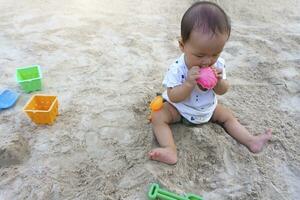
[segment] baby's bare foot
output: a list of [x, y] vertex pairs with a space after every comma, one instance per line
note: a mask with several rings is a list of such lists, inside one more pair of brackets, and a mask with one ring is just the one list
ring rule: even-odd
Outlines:
[[264, 133], [260, 135], [256, 136], [255, 135], [253, 141], [248, 145], [248, 149], [253, 153], [257, 153], [261, 152], [266, 143], [270, 140], [272, 136], [272, 132], [271, 129], [269, 129]]
[[165, 148], [158, 148], [151, 150], [148, 154], [150, 159], [155, 160], [169, 164], [175, 164], [177, 161], [177, 154], [176, 149], [170, 148], [172, 147], [167, 147]]

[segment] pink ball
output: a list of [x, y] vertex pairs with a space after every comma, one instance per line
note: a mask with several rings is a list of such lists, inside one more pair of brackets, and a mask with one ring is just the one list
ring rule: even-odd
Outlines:
[[199, 73], [200, 71], [200, 75], [198, 79], [197, 78], [197, 83], [201, 85], [202, 87], [206, 89], [210, 89], [214, 88], [217, 83], [217, 78], [214, 72], [211, 67], [203, 67], [205, 68], [200, 68]]

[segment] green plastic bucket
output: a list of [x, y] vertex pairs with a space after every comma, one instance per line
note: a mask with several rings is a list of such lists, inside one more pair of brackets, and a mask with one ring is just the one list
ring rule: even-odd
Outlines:
[[42, 76], [40, 68], [41, 67], [37, 65], [33, 65], [31, 66], [30, 66], [19, 68], [16, 69], [16, 80], [20, 85], [23, 90], [27, 93], [34, 91], [42, 90], [41, 89], [42, 85], [41, 82]]

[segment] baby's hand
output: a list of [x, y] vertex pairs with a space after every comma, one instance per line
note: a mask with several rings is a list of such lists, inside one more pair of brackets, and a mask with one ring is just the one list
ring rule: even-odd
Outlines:
[[215, 66], [210, 67], [212, 68], [215, 73], [216, 76], [218, 80], [222, 79], [223, 75], [223, 70], [215, 67]]
[[193, 66], [193, 67], [189, 69], [187, 78], [186, 80], [190, 85], [194, 86], [198, 83], [196, 81], [199, 77], [199, 66]]

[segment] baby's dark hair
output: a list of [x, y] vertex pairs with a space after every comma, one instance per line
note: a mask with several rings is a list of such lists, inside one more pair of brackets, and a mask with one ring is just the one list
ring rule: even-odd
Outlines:
[[193, 30], [199, 30], [205, 33], [210, 33], [213, 35], [219, 33], [224, 34], [228, 34], [228, 38], [230, 36], [231, 28], [230, 19], [224, 11], [220, 6], [214, 3], [205, 1], [195, 3], [187, 10], [183, 16], [181, 23], [181, 33], [182, 41], [185, 42], [189, 39], [190, 35]]

